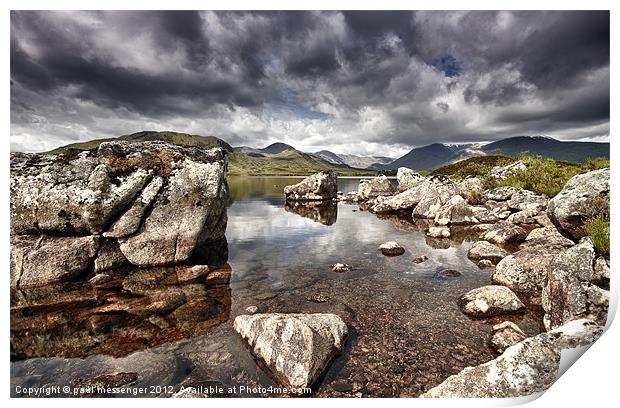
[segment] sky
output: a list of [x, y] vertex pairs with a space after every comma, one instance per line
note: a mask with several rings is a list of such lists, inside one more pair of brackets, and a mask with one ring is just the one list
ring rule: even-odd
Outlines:
[[166, 130], [217, 136], [236, 146], [262, 147], [282, 141], [308, 153], [325, 149], [338, 153], [398, 157], [413, 147], [437, 142], [452, 143], [482, 142], [523, 135], [543, 135], [565, 140], [609, 141], [610, 89], [610, 21], [608, 12], [563, 11], [421, 12], [399, 11], [251, 12], [167, 11], [12, 11], [11, 16], [11, 150], [16, 151], [45, 151], [70, 143], [149, 130]]

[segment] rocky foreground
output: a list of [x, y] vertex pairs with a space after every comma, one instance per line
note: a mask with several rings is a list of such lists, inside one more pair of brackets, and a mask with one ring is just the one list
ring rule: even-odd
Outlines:
[[[465, 227], [478, 231], [479, 239], [472, 246], [467, 256], [481, 268], [494, 268], [491, 278], [493, 284], [475, 289], [461, 296], [459, 303], [464, 313], [474, 318], [499, 317], [526, 311], [525, 303], [543, 306], [544, 326], [548, 331], [530, 339], [512, 322], [506, 321], [493, 327], [494, 332], [489, 342], [501, 355], [497, 359], [476, 367], [467, 368], [424, 394], [428, 397], [508, 397], [523, 396], [548, 388], [554, 380], [559, 367], [559, 354], [562, 349], [588, 345], [599, 337], [606, 322], [609, 303], [609, 254], [597, 253], [591, 238], [586, 235], [585, 222], [609, 211], [609, 168], [574, 176], [555, 198], [512, 187], [485, 189], [482, 180], [475, 177], [455, 180], [442, 176], [425, 177], [403, 167], [397, 171], [398, 186], [394, 187], [388, 178], [383, 176], [361, 181], [357, 191], [335, 196], [336, 183], [330, 174], [319, 173], [285, 190], [288, 201], [340, 201], [358, 204], [360, 208], [380, 215], [393, 213], [428, 220], [427, 236], [440, 240], [451, 237], [453, 227]], [[499, 181], [523, 169], [523, 163], [518, 163], [492, 169], [490, 176]], [[398, 256], [406, 251], [396, 242], [387, 242], [378, 247], [385, 256]], [[415, 259], [416, 263], [425, 261], [423, 254]]]
[[[226, 158], [220, 149], [205, 150], [156, 142], [134, 143], [108, 142], [89, 152], [68, 152], [57, 156], [13, 154], [11, 158], [11, 286], [17, 299], [14, 309], [25, 312], [26, 335], [12, 342], [12, 354], [36, 355], [39, 346], [27, 336], [38, 323], [28, 313], [45, 304], [45, 288], [66, 283], [98, 287], [96, 295], [78, 290], [72, 302], [79, 304], [89, 318], [85, 327], [73, 328], [50, 315], [39, 324], [65, 332], [74, 330], [88, 350], [112, 354], [118, 340], [91, 333], [108, 330], [117, 313], [126, 312], [149, 321], [151, 345], [175, 339], [178, 330], [193, 336], [228, 319], [231, 297], [226, 285], [231, 273], [218, 267], [226, 260]], [[474, 319], [499, 318], [488, 341], [501, 355], [492, 361], [460, 371], [424, 394], [429, 397], [514, 397], [546, 389], [556, 377], [561, 349], [588, 345], [601, 335], [609, 304], [609, 254], [599, 253], [583, 228], [586, 221], [609, 211], [609, 168], [575, 176], [555, 198], [509, 187], [486, 189], [480, 179], [453, 180], [444, 176], [426, 177], [401, 167], [396, 188], [386, 176], [361, 181], [357, 192], [338, 194], [335, 173], [319, 173], [285, 189], [286, 209], [327, 225], [335, 222], [338, 201], [354, 204], [383, 218], [394, 214], [425, 221], [427, 237], [438, 242], [451, 239], [463, 227], [478, 235], [467, 256], [482, 269], [489, 268], [492, 283], [462, 294], [457, 302], [464, 314]], [[234, 319], [234, 326], [250, 352], [278, 382], [292, 391], [316, 385], [337, 355], [344, 352], [349, 329], [337, 310], [329, 313], [257, 313], [260, 309], [251, 306]], [[530, 304], [542, 306], [546, 332], [530, 338], [515, 324], [501, 317], [524, 313]], [[408, 250], [393, 240], [376, 246], [385, 256], [399, 257]], [[493, 169], [490, 175], [499, 180], [519, 170], [522, 163]], [[334, 259], [334, 273], [355, 273], [356, 267]], [[459, 279], [460, 272], [446, 269], [441, 275], [448, 279]], [[416, 254], [415, 263], [427, 262], [425, 254]], [[202, 396], [184, 391], [176, 396]], [[119, 296], [118, 289], [131, 296]]]

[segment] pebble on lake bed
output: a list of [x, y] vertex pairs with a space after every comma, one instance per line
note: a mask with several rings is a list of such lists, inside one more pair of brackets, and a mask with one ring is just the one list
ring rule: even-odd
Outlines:
[[344, 272], [352, 270], [353, 268], [351, 265], [343, 263], [337, 263], [333, 265], [332, 266], [332, 270], [335, 272]]
[[251, 315], [252, 315], [258, 312], [258, 307], [254, 305], [252, 305], [245, 308], [245, 312]]
[[418, 264], [421, 263], [426, 262], [424, 261], [428, 260], [428, 256], [424, 255], [420, 255], [422, 256], [416, 256], [413, 260], [413, 262]]
[[483, 268], [493, 267], [493, 264], [491, 260], [485, 259], [483, 259], [478, 262], [478, 267], [482, 269]]
[[402, 255], [405, 251], [405, 249], [396, 242], [394, 241], [390, 241], [380, 245], [379, 248], [381, 251], [383, 255], [390, 256], [395, 256]]

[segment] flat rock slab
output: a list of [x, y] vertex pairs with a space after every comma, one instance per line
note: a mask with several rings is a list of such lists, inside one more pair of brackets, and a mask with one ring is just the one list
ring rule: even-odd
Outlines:
[[310, 387], [321, 375], [326, 369], [329, 363], [342, 349], [348, 332], [346, 324], [339, 316], [332, 314], [290, 314], [270, 313], [268, 314], [242, 315], [235, 318], [233, 327], [247, 342], [254, 355], [262, 360], [280, 382], [285, 386], [295, 388], [301, 388]]
[[517, 313], [522, 311], [526, 308], [516, 294], [506, 287], [497, 285], [487, 285], [468, 292], [460, 298], [459, 303], [465, 314], [475, 317], [488, 317], [507, 314]]

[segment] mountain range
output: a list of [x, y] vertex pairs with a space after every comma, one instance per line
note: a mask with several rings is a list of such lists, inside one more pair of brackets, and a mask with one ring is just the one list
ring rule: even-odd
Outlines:
[[96, 148], [103, 142], [112, 140], [141, 141], [159, 140], [181, 145], [193, 145], [207, 148], [220, 147], [227, 151], [229, 156], [229, 175], [303, 175], [332, 169], [341, 175], [370, 175], [380, 171], [389, 171], [404, 167], [419, 171], [432, 170], [451, 163], [477, 156], [495, 155], [516, 156], [522, 153], [578, 163], [599, 157], [610, 158], [610, 143], [580, 142], [568, 142], [540, 136], [519, 136], [488, 143], [450, 144], [437, 143], [414, 148], [404, 155], [396, 159], [383, 156], [361, 156], [345, 154], [337, 154], [327, 150], [311, 153], [304, 153], [285, 143], [275, 143], [263, 148], [256, 148], [245, 146], [235, 147], [214, 136], [204, 136], [173, 132], [144, 131], [115, 138], [100, 139], [71, 144], [54, 150], [48, 153], [56, 153], [69, 149], [88, 150]]

